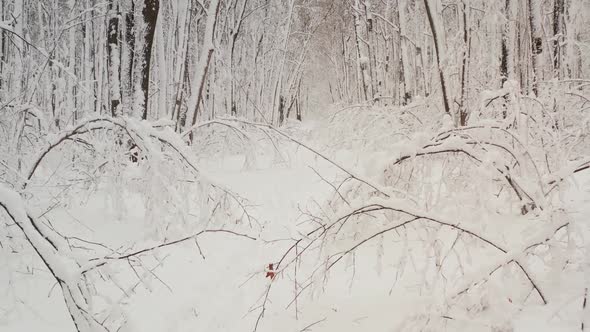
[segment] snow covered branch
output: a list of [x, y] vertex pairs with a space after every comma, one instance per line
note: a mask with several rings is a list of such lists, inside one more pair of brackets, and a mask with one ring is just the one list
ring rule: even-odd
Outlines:
[[249, 235], [223, 229], [205, 229], [195, 234], [180, 238], [180, 239], [169, 241], [125, 254], [116, 256], [108, 256], [101, 258], [97, 258], [89, 259], [87, 264], [81, 267], [81, 275], [85, 274], [97, 268], [105, 265], [112, 261], [125, 260], [140, 255], [151, 252], [158, 249], [182, 243], [191, 240], [196, 240], [201, 235], [209, 233], [216, 233], [227, 234], [256, 241], [257, 239]]

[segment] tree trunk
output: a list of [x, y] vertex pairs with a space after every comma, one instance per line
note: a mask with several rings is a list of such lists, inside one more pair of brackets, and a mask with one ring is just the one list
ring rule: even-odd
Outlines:
[[[3, 94], [2, 94], [4, 86], [4, 65], [7, 60], [7, 54], [6, 56], [7, 48], [6, 50], [7, 42], [7, 33], [2, 29], [0, 29], [0, 100], [3, 100]], [[6, 6], [4, 0], [2, 2], [0, 5], [0, 21], [4, 21], [5, 12], [6, 10]]]
[[145, 41], [143, 55], [141, 82], [141, 88], [143, 95], [143, 110], [142, 119], [147, 120], [149, 101], [149, 89], [152, 49], [158, 15], [159, 9], [159, 0], [145, 0], [145, 4], [142, 12], [144, 20], [146, 24]]
[[237, 113], [236, 96], [235, 87], [236, 83], [235, 82], [235, 48], [238, 37], [245, 17], [248, 0], [244, 0], [241, 10], [239, 15], [238, 22], [234, 24], [232, 34], [230, 50], [230, 99], [231, 115], [236, 117]]
[[424, 3], [430, 27], [432, 31], [434, 42], [435, 53], [441, 87], [442, 92], [443, 102], [445, 113], [449, 114], [452, 118], [452, 116], [449, 105], [447, 94], [445, 81], [443, 72], [443, 68], [441, 67], [440, 60], [441, 55], [440, 50], [439, 41], [437, 37], [437, 29], [435, 25], [433, 14], [429, 5], [429, 0], [424, 0]]
[[[214, 50], [214, 35], [217, 18], [220, 6], [220, 0], [212, 0], [207, 11], [207, 20], [203, 48], [197, 65], [195, 78], [197, 81], [197, 91], [191, 95], [191, 100], [189, 104], [189, 110], [193, 110], [191, 126], [195, 126], [198, 113], [199, 105], [202, 99], [204, 87], [210, 63]], [[192, 144], [193, 138], [192, 130], [189, 135], [189, 140]]]
[[468, 31], [468, 25], [467, 21], [468, 11], [468, 7], [465, 2], [467, 0], [462, 0], [461, 4], [461, 8], [463, 23], [463, 49], [462, 56], [461, 79], [461, 98], [459, 114], [459, 125], [464, 127], [467, 123], [467, 119], [468, 115], [467, 106], [468, 73], [468, 60], [470, 56], [469, 51], [470, 45]]
[[186, 122], [186, 108], [183, 112], [182, 104], [184, 97], [186, 88], [188, 85], [188, 70], [190, 57], [189, 56], [189, 44], [188, 37], [191, 33], [191, 27], [193, 16], [190, 2], [188, 2], [186, 9], [187, 13], [182, 16], [183, 19], [179, 19], [178, 29], [183, 33], [178, 33], [178, 43], [181, 43], [180, 51], [177, 54], [176, 66], [180, 69], [175, 74], [178, 83], [175, 100], [175, 109], [173, 113], [173, 118], [175, 115], [176, 123], [175, 131], [180, 132], [184, 129]]
[[399, 85], [401, 85], [398, 97], [398, 103], [405, 106], [411, 99], [410, 93], [408, 92], [408, 88], [411, 81], [409, 78], [410, 72], [407, 57], [407, 43], [405, 35], [407, 29], [406, 26], [406, 2], [402, 0], [397, 0], [398, 9], [397, 14], [399, 25], [399, 43], [398, 58], [397, 60], [399, 68]]
[[539, 65], [542, 51], [542, 42], [541, 12], [541, 5], [540, 0], [528, 0], [531, 35], [532, 66], [532, 82], [531, 86], [533, 94], [538, 95], [538, 81], [541, 73], [540, 63]]
[[[511, 65], [513, 61], [511, 58], [511, 53], [508, 48], [513, 46], [510, 42], [512, 39], [513, 32], [512, 31], [512, 14], [510, 0], [505, 0], [505, 10], [506, 22], [504, 25], [502, 33], [501, 50], [500, 73], [500, 88], [504, 87], [506, 82], [513, 74], [513, 70]], [[507, 115], [507, 111], [506, 104], [508, 101], [508, 96], [504, 96], [504, 107], [502, 111], [502, 118], [506, 119]]]
[[135, 80], [134, 76], [133, 71], [135, 64], [135, 35], [134, 31], [135, 23], [135, 7], [134, 0], [131, 0], [131, 8], [130, 12], [126, 13], [125, 18], [125, 28], [126, 50], [125, 54], [126, 56], [126, 61], [127, 69], [125, 82], [127, 91], [125, 98], [127, 99], [125, 101], [130, 110], [132, 108], [134, 96], [133, 92], [135, 87], [134, 80]]
[[279, 113], [279, 125], [281, 125], [283, 123], [284, 119], [285, 98], [282, 96], [281, 96], [279, 98], [278, 115]]
[[505, 0], [505, 7], [506, 23], [504, 26], [502, 35], [501, 50], [500, 75], [501, 74], [501, 88], [508, 79], [508, 43], [509, 37], [510, 15], [510, 0]]
[[361, 86], [360, 88], [362, 101], [367, 101], [369, 97], [368, 85], [367, 81], [366, 72], [368, 65], [368, 56], [363, 53], [361, 30], [360, 21], [360, 4], [359, 0], [355, 0], [353, 9], [354, 25], [355, 40], [357, 53], [357, 70], [359, 78], [358, 81]]
[[564, 0], [554, 0], [553, 21], [553, 39], [554, 37], [553, 46], [553, 53], [554, 73], [554, 77], [560, 78], [561, 57], [560, 46], [560, 42], [563, 38], [562, 33], [562, 28], [564, 12]]
[[107, 42], [108, 68], [110, 91], [110, 108], [112, 116], [115, 117], [121, 115], [120, 108], [120, 101], [121, 97], [120, 88], [120, 72], [119, 39], [119, 19], [120, 13], [117, 4], [115, 9], [113, 3], [109, 3], [109, 17], [107, 32]]

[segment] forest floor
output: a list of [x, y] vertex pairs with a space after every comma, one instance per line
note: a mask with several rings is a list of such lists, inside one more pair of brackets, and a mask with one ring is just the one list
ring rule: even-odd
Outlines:
[[[353, 271], [349, 268], [330, 275], [330, 283], [316, 286], [311, 293], [294, 299], [302, 285], [281, 274], [273, 280], [266, 277], [265, 267], [271, 262], [275, 262], [290, 245], [290, 239], [300, 237], [300, 226], [310, 214], [317, 213], [335, 191], [325, 182], [338, 178], [335, 168], [316, 156], [294, 144], [286, 144], [274, 151], [268, 148], [257, 154], [257, 160], [246, 168], [243, 155], [225, 155], [219, 158], [202, 158], [202, 167], [250, 203], [249, 212], [256, 220], [257, 241], [213, 234], [200, 237], [197, 245], [191, 242], [158, 250], [156, 254], [142, 259], [150, 271], [128, 273], [119, 275], [116, 286], [105, 290], [109, 298], [120, 298], [112, 306], [126, 311], [126, 320], [119, 332], [208, 331], [253, 331], [262, 309], [261, 302], [270, 283], [276, 284], [258, 326], [257, 331], [395, 331], [404, 329], [403, 323], [407, 316], [423, 309], [430, 298], [420, 285], [420, 263], [412, 262], [414, 271], [401, 280], [397, 280], [398, 259], [395, 254], [383, 256], [377, 243], [366, 247], [357, 254], [377, 257], [356, 262]], [[58, 290], [48, 274], [40, 270], [18, 271], [23, 274], [0, 294], [0, 309], [4, 318], [0, 321], [0, 332], [63, 332], [75, 331]], [[105, 223], [104, 210], [108, 204], [97, 204], [70, 209], [70, 214], [84, 221], [84, 225], [72, 225], [93, 240], [117, 247], [136, 240], [144, 227], [142, 218]], [[510, 311], [509, 320], [514, 331], [563, 331], [578, 325], [574, 322], [538, 319], [550, 313], [539, 306], [536, 310]], [[590, 213], [590, 176], [578, 176], [564, 200], [574, 211], [573, 217], [581, 224], [588, 224]], [[292, 136], [313, 146], [325, 146], [334, 142], [321, 141], [323, 137], [332, 137], [327, 117], [307, 120], [302, 124], [289, 128]], [[336, 161], [364, 175], [372, 177], [369, 152], [338, 148], [327, 151]], [[472, 320], [466, 318], [450, 329], [470, 331], [495, 329], [486, 319]], [[139, 205], [129, 197], [124, 204], [131, 211]], [[91, 201], [101, 202], [103, 193], [97, 192]]]

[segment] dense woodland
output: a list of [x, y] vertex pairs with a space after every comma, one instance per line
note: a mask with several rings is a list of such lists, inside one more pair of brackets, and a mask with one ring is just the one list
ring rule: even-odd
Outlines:
[[[30, 312], [42, 312], [58, 321], [46, 331], [314, 331], [533, 331], [589, 331], [590, 305], [586, 305], [590, 283], [590, 69], [590, 0], [0, 0], [0, 281], [0, 331], [25, 331], [35, 328]], [[169, 306], [174, 327], [147, 323], [158, 305]], [[177, 288], [194, 279], [193, 289], [203, 295], [204, 303], [179, 300]], [[187, 308], [210, 306], [212, 312], [174, 317]], [[212, 301], [221, 295], [207, 291], [224, 287], [225, 303]], [[196, 263], [176, 261], [168, 256], [203, 258]], [[210, 252], [219, 254], [232, 247], [232, 254], [206, 259]], [[391, 318], [383, 308], [396, 308], [401, 317]], [[392, 294], [410, 303], [391, 302]], [[217, 323], [218, 315], [233, 323]], [[272, 182], [285, 186], [264, 189]], [[375, 300], [362, 302], [368, 292]], [[347, 294], [358, 307], [342, 298]]]
[[181, 132], [201, 120], [209, 120], [218, 115], [230, 115], [280, 124], [287, 118], [301, 118], [310, 102], [322, 98], [334, 102], [405, 105], [419, 98], [436, 98], [438, 102], [433, 104], [452, 116], [459, 125], [466, 125], [471, 112], [479, 107], [481, 91], [503, 88], [505, 81], [514, 81], [510, 88], [519, 93], [540, 96], [572, 86], [588, 73], [589, 4], [582, 0], [438, 1], [341, 1], [303, 0], [279, 1], [237, 0], [203, 2], [146, 0], [112, 1], [4, 1], [2, 5], [2, 47], [0, 94], [4, 108], [38, 108], [50, 124], [59, 129], [91, 114], [123, 115], [152, 120], [166, 118], [175, 121], [176, 131]]

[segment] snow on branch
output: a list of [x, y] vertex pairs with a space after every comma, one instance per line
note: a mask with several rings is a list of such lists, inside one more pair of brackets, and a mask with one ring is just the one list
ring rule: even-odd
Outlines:
[[[501, 254], [499, 258], [488, 264], [471, 276], [466, 277], [451, 298], [455, 297], [467, 291], [470, 287], [506, 264], [513, 263], [520, 269], [540, 298], [543, 304], [547, 304], [548, 300], [541, 286], [521, 260], [527, 251], [550, 240], [560, 230], [568, 226], [569, 222], [550, 222], [539, 227], [535, 233], [518, 244], [506, 245], [484, 235], [481, 231], [468, 227], [470, 222], [451, 220], [441, 217], [442, 213], [428, 212], [415, 208], [407, 200], [385, 199], [375, 197], [368, 202], [352, 208], [332, 222], [323, 224], [308, 233], [303, 237], [297, 240], [282, 256], [276, 265], [278, 272], [283, 272], [289, 266], [301, 258], [312, 245], [318, 241], [327, 239], [341, 232], [344, 226], [354, 216], [366, 215], [372, 212], [385, 211], [397, 212], [410, 218], [386, 226], [382, 229], [367, 236], [363, 236], [348, 248], [329, 256], [325, 261], [326, 272], [348, 255], [367, 243], [381, 235], [389, 232], [393, 232], [414, 223], [422, 222], [431, 223], [457, 230], [459, 235], [464, 234], [475, 238]], [[293, 249], [299, 246], [303, 247], [296, 254], [292, 255]], [[320, 271], [316, 268], [312, 275]], [[292, 257], [284, 262], [288, 255]]]
[[87, 133], [91, 131], [102, 129], [110, 129], [114, 127], [120, 128], [130, 137], [139, 137], [151, 153], [156, 154], [156, 148], [150, 147], [149, 138], [155, 139], [168, 146], [177, 153], [180, 158], [191, 168], [200, 179], [235, 196], [229, 189], [220, 184], [221, 182], [217, 180], [211, 174], [206, 174], [202, 171], [182, 140], [179, 136], [168, 128], [153, 127], [148, 121], [140, 121], [124, 117], [97, 117], [82, 121], [76, 126], [62, 132], [58, 134], [50, 140], [49, 144], [38, 153], [26, 175], [27, 182], [22, 184], [22, 189], [26, 188], [29, 182], [42, 162], [50, 152], [67, 140], [75, 136]]
[[[481, 139], [472, 139], [471, 137], [452, 134], [452, 130], [443, 135], [439, 134], [436, 138], [417, 148], [407, 153], [404, 153], [392, 160], [391, 164], [396, 165], [413, 158], [423, 156], [452, 153], [463, 154], [480, 166], [487, 157], [488, 150], [482, 147], [482, 145], [487, 145], [499, 148], [513, 157], [517, 165], [523, 163], [516, 157], [516, 153], [506, 146], [489, 140]], [[543, 203], [544, 196], [537, 197], [532, 193], [536, 190], [526, 187], [511, 170], [512, 168], [509, 163], [500, 159], [495, 159], [492, 164], [494, 168], [506, 181], [515, 193], [519, 200], [523, 202], [522, 213], [525, 214], [531, 210], [537, 208], [543, 210], [544, 202]], [[543, 193], [544, 192], [539, 173], [537, 169], [537, 182], [539, 186], [538, 190]]]
[[127, 254], [115, 256], [108, 256], [101, 258], [95, 258], [88, 260], [88, 263], [80, 268], [80, 274], [85, 274], [97, 268], [105, 265], [112, 261], [123, 260], [150, 252], [154, 251], [154, 250], [178, 244], [191, 240], [196, 240], [201, 235], [209, 233], [216, 233], [227, 234], [256, 241], [257, 239], [249, 235], [224, 229], [206, 229], [191, 235], [176, 240], [170, 241], [134, 251]]
[[264, 128], [269, 129], [280, 136], [300, 146], [334, 166], [355, 180], [368, 186], [380, 194], [386, 197], [391, 197], [392, 192], [400, 194], [409, 198], [409, 194], [394, 188], [385, 188], [371, 180], [356, 173], [352, 170], [334, 161], [334, 160], [323, 154], [317, 149], [283, 132], [270, 124], [260, 123], [254, 122], [247, 120], [235, 118], [220, 118], [223, 120], [237, 122], [252, 126], [258, 128]]
[[[172, 241], [160, 243], [125, 255], [94, 258], [72, 258], [79, 256], [73, 254], [70, 247], [65, 239], [55, 236], [53, 231], [43, 224], [36, 221], [26, 208], [24, 201], [18, 192], [0, 183], [0, 205], [23, 233], [27, 241], [36, 252], [59, 285], [65, 302], [78, 332], [102, 330], [108, 330], [96, 320], [88, 304], [91, 295], [87, 289], [86, 274], [92, 270], [111, 261], [123, 260], [162, 248], [191, 240], [205, 234], [225, 234], [255, 240], [252, 236], [225, 229], [204, 229], [195, 234]], [[248, 218], [252, 218], [246, 210], [241, 198], [213, 176], [202, 171], [193, 155], [179, 135], [168, 128], [159, 124], [153, 125], [148, 122], [121, 117], [116, 118], [106, 117], [96, 117], [81, 121], [79, 124], [50, 137], [46, 146], [39, 151], [22, 177], [22, 182], [14, 187], [23, 192], [48, 156], [65, 142], [69, 140], [77, 142], [79, 136], [93, 131], [119, 129], [132, 139], [140, 144], [147, 154], [147, 158], [158, 159], [162, 149], [153, 143], [158, 143], [170, 148], [201, 182], [223, 192], [235, 200]], [[118, 144], [114, 139], [112, 144]]]
[[76, 262], [71, 259], [65, 251], [65, 245], [58, 250], [55, 245], [48, 240], [34, 225], [33, 218], [27, 210], [23, 201], [18, 193], [0, 184], [0, 207], [2, 207], [22, 232], [28, 242], [38, 255], [44, 264], [60, 286], [64, 300], [78, 332], [89, 331], [91, 326], [103, 326], [93, 318], [89, 312], [79, 273], [77, 271], [78, 266]]

